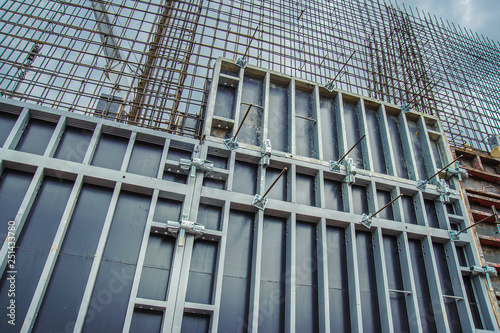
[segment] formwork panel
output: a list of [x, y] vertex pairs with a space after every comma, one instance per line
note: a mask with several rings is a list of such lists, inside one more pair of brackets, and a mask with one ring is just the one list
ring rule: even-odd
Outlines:
[[0, 232], [0, 240], [3, 244], [8, 234], [8, 221], [13, 221], [16, 215], [28, 188], [33, 178], [33, 174], [9, 169], [5, 169], [0, 176], [0, 213], [4, 230]]
[[114, 215], [106, 245], [103, 255], [103, 260], [115, 261], [130, 264], [136, 264], [139, 252], [139, 248], [145, 226], [150, 203], [150, 197], [127, 192], [122, 192], [118, 200], [116, 211]]
[[[274, 186], [270, 191], [268, 195], [270, 198], [283, 201], [287, 201], [288, 185], [287, 177], [289, 173], [286, 171], [278, 180]], [[281, 170], [272, 167], [268, 167], [266, 170], [266, 178], [265, 182], [266, 186], [270, 186], [277, 178], [281, 172]]]
[[47, 252], [51, 247], [52, 243], [72, 188], [72, 182], [50, 177], [46, 177], [43, 181], [36, 200], [24, 226], [23, 232], [17, 241], [16, 246], [20, 248], [24, 248]]
[[296, 89], [295, 94], [295, 112], [296, 136], [295, 134], [297, 154], [309, 157], [317, 158], [315, 141], [316, 123], [314, 119], [312, 97], [312, 93]]
[[92, 257], [85, 257], [61, 254], [58, 259], [50, 282], [47, 288], [46, 295], [43, 302], [34, 327], [33, 332], [65, 332], [70, 330], [75, 324], [78, 312], [83, 296], [92, 264]]
[[381, 173], [387, 173], [386, 164], [383, 151], [387, 149], [382, 142], [380, 121], [378, 111], [372, 109], [366, 108], [367, 129], [370, 136], [370, 147], [373, 166], [375, 171]]
[[259, 331], [264, 332], [284, 332], [285, 322], [285, 288], [286, 278], [285, 273], [286, 253], [285, 240], [286, 220], [270, 216], [264, 216], [263, 240], [262, 251], [265, 255], [262, 259], [262, 273], [260, 283], [261, 291], [259, 301], [259, 320], [261, 323], [259, 326]]
[[110, 189], [88, 184], [83, 184], [75, 209], [66, 232], [63, 244], [61, 248], [61, 253], [64, 254], [92, 258], [95, 254], [100, 236], [102, 231], [112, 194], [112, 190]]
[[[381, 190], [377, 190], [377, 195], [378, 207], [384, 207], [387, 203], [391, 201], [391, 193], [388, 191]], [[391, 206], [389, 206], [379, 214], [380, 218], [382, 218], [390, 220], [394, 220], [394, 215], [393, 210]]]
[[238, 124], [242, 121], [245, 113], [250, 106], [247, 104], [253, 104], [259, 107], [252, 107], [249, 112], [246, 120], [241, 127], [241, 131], [238, 135], [239, 141], [253, 145], [260, 146], [262, 135], [262, 109], [260, 108], [263, 104], [263, 80], [249, 76], [245, 76], [243, 80], [242, 92], [240, 110], [240, 116]]
[[325, 191], [325, 207], [331, 209], [338, 211], [343, 211], [343, 200], [344, 198], [342, 190], [342, 186], [341, 182], [329, 179], [325, 179], [324, 183]]
[[67, 126], [64, 130], [61, 140], [55, 153], [53, 157], [79, 163], [83, 162], [86, 153], [90, 142], [93, 131], [81, 128], [71, 126]]
[[175, 240], [170, 237], [166, 237], [152, 234], [149, 239], [147, 247], [145, 260], [143, 266], [139, 285], [137, 295], [142, 298], [161, 300], [165, 300], [167, 295], [167, 291], [170, 279], [171, 269], [175, 246]]
[[411, 263], [413, 267], [416, 291], [417, 291], [416, 297], [417, 297], [420, 316], [420, 320], [422, 327], [425, 332], [437, 332], [435, 321], [435, 317], [432, 305], [432, 296], [429, 291], [428, 280], [425, 269], [424, 255], [430, 255], [423, 252], [422, 249], [421, 242], [417, 240], [409, 240], [409, 247], [411, 258]]
[[447, 296], [455, 296], [449, 271], [448, 265], [448, 261], [449, 255], [447, 254], [443, 244], [434, 243], [433, 248], [436, 258], [439, 275], [439, 279], [444, 298], [444, 300], [447, 316], [448, 321], [450, 328], [453, 332], [461, 332], [460, 320], [457, 305], [458, 300]]
[[91, 306], [89, 307], [82, 332], [110, 331], [121, 331], [123, 327], [128, 301], [130, 295], [135, 266], [118, 262], [103, 260], [100, 265], [99, 272], [96, 279], [90, 302]]
[[351, 186], [352, 191], [352, 195], [353, 201], [355, 204], [353, 208], [353, 213], [361, 215], [362, 214], [367, 212], [368, 210], [367, 188], [363, 186], [355, 185]]
[[153, 217], [153, 221], [165, 222], [168, 220], [176, 221], [180, 220], [181, 216], [182, 202], [164, 198], [159, 198], [156, 204], [155, 211]]
[[17, 119], [17, 115], [2, 112], [1, 114], [0, 112], [0, 146], [3, 146], [4, 143], [11, 131]]
[[427, 213], [427, 218], [429, 226], [435, 228], [439, 228], [439, 223], [436, 208], [436, 204], [434, 200], [428, 199], [424, 199], [425, 209]]
[[388, 286], [390, 290], [390, 301], [393, 327], [395, 332], [408, 332], [410, 329], [408, 320], [407, 305], [407, 299], [412, 295], [408, 295], [404, 287], [403, 279], [401, 270], [398, 241], [395, 236], [384, 235], [383, 238], [387, 277], [388, 281]]
[[316, 225], [311, 223], [297, 221], [296, 225], [297, 231], [297, 239], [301, 240], [297, 242], [296, 257], [296, 267], [297, 271], [296, 276], [296, 291], [297, 295], [296, 320], [295, 328], [296, 332], [313, 332], [318, 331], [319, 324], [318, 320], [319, 316], [318, 309], [318, 288], [316, 242]]
[[426, 165], [426, 155], [425, 149], [422, 143], [422, 137], [426, 134], [421, 132], [419, 127], [416, 121], [412, 120], [408, 120], [408, 127], [415, 158], [417, 175], [417, 178], [423, 180], [430, 176], [432, 173], [428, 172]]
[[186, 301], [191, 302], [208, 304], [212, 304], [213, 287], [215, 268], [217, 256], [218, 243], [200, 240], [196, 240], [194, 244], [188, 280]]
[[198, 219], [203, 222], [205, 228], [215, 230], [221, 230], [222, 212], [222, 207], [215, 206], [206, 204], [200, 204], [198, 211]]
[[210, 332], [210, 316], [201, 314], [196, 314], [186, 313], [183, 317], [181, 332], [189, 333], [194, 332], [206, 333]]
[[[23, 121], [16, 122], [0, 152], [0, 163], [3, 174], [0, 184], [0, 205], [12, 207], [8, 212], [19, 226], [19, 287], [19, 322], [40, 331], [49, 326], [47, 305], [60, 301], [79, 312], [66, 316], [67, 322], [75, 322], [75, 331], [138, 331], [141, 326], [176, 333], [189, 330], [230, 331], [395, 331], [469, 331], [473, 323], [490, 331], [495, 328], [483, 276], [466, 278], [471, 266], [480, 265], [470, 232], [462, 233], [459, 243], [451, 243], [448, 229], [467, 226], [459, 191], [450, 189], [448, 204], [432, 182], [424, 189], [418, 188], [414, 170], [414, 150], [406, 123], [419, 119], [430, 172], [437, 171], [428, 139], [443, 135], [438, 126], [429, 131], [422, 114], [395, 112], [397, 108], [381, 101], [365, 100], [338, 90], [330, 95], [335, 104], [335, 134], [341, 154], [349, 150], [344, 103], [354, 105], [359, 132], [368, 136], [359, 146], [365, 168], [349, 174], [349, 165], [344, 161], [337, 170], [322, 153], [323, 141], [320, 96], [326, 93], [323, 88], [250, 66], [231, 76], [237, 82], [246, 76], [262, 78], [262, 141], [269, 138], [276, 126], [271, 123], [270, 115], [282, 106], [286, 111], [287, 131], [283, 137], [290, 152], [279, 151], [272, 141], [272, 154], [244, 141], [236, 150], [229, 150], [220, 138], [208, 135], [201, 141], [74, 114], [61, 119], [54, 128], [42, 156], [11, 149], [22, 134]], [[400, 134], [401, 156], [407, 163], [407, 176], [371, 170], [374, 160], [370, 144], [377, 134], [370, 129], [366, 106], [380, 105], [378, 123], [380, 137], [393, 141]], [[295, 135], [298, 118], [295, 86], [311, 96], [318, 157], [299, 154]], [[72, 162], [52, 156], [57, 150], [58, 138], [72, 127], [92, 129], [84, 163]], [[79, 268], [72, 302], [53, 293], [56, 285], [67, 288], [63, 266]], [[28, 110], [39, 119], [59, 119], [61, 112], [13, 103], [13, 108]], [[286, 95], [281, 106], [271, 109], [268, 82], [281, 85]], [[252, 206], [255, 194], [263, 195], [284, 168], [288, 169], [269, 193], [267, 206]], [[387, 144], [382, 155], [390, 170], [397, 170], [397, 153], [393, 144]], [[189, 171], [179, 169], [180, 158], [199, 158]], [[405, 195], [374, 216], [369, 224], [365, 219], [401, 193]], [[4, 277], [7, 271], [7, 244], [0, 251]], [[183, 177], [182, 185], [164, 177], [164, 170]], [[33, 224], [34, 217], [50, 216], [50, 223]], [[397, 132], [385, 124], [385, 119], [395, 117]], [[0, 290], [0, 299], [7, 302], [5, 278]], [[208, 119], [213, 115], [214, 96], [209, 96]], [[440, 283], [442, 277], [453, 284], [451, 292]], [[446, 262], [432, 244], [445, 248]], [[98, 155], [102, 167], [87, 163]], [[150, 152], [154, 155], [154, 167], [146, 163]], [[202, 160], [215, 160], [214, 170], [206, 164]], [[456, 310], [447, 305], [450, 299], [456, 300]], [[20, 119], [29, 120], [28, 111], [22, 111]], [[27, 174], [14, 172], [12, 168], [31, 171]], [[449, 163], [449, 154], [443, 154], [443, 163]], [[50, 182], [54, 193], [45, 192]], [[53, 324], [60, 328], [64, 320], [58, 321]], [[447, 317], [459, 318], [451, 324]], [[242, 107], [235, 114], [240, 120]], [[456, 245], [458, 254], [449, 252]], [[236, 99], [242, 98], [239, 86]], [[469, 302], [459, 301], [466, 295]]]
[[399, 121], [396, 116], [392, 115], [388, 115], [387, 117], [389, 128], [392, 148], [393, 150], [397, 175], [399, 177], [404, 178], [408, 178], [408, 171], [403, 144], [401, 137], [402, 133], [400, 129]]
[[16, 150], [34, 154], [43, 155], [56, 125], [54, 123], [37, 119], [35, 118], [31, 118], [28, 123], [16, 147]]
[[378, 302], [376, 282], [374, 278], [375, 276], [375, 263], [374, 261], [372, 237], [370, 233], [364, 232], [356, 232], [356, 238], [358, 258], [357, 259], [359, 270], [359, 279], [361, 298], [363, 332], [381, 332], [380, 316]]
[[288, 138], [289, 134], [289, 112], [288, 91], [289, 91], [288, 87], [275, 83], [271, 83], [269, 91], [269, 107], [271, 111], [268, 116], [268, 127], [273, 129], [269, 131], [269, 138], [275, 150], [286, 152], [290, 151]]
[[[16, 268], [19, 273], [15, 275], [16, 283], [15, 301], [16, 303], [16, 318], [24, 318], [27, 312], [37, 284], [44, 266], [45, 261], [48, 253], [45, 251], [39, 251], [32, 249], [19, 248], [16, 252]], [[10, 275], [5, 272], [0, 281], [0, 303], [2, 307], [6, 309], [10, 304], [10, 300], [8, 297], [10, 286], [10, 282], [5, 279]], [[0, 323], [0, 329], [4, 332], [18, 332], [18, 327], [8, 324], [6, 320], [2, 320]]]
[[330, 327], [340, 332], [351, 332], [350, 314], [348, 270], [346, 256], [346, 247], [345, 232], [343, 228], [327, 227], [328, 261], [328, 276], [330, 305]]
[[218, 93], [215, 106], [215, 110], [214, 115], [225, 118], [230, 119], [234, 119], [234, 113], [236, 105], [237, 82], [230, 80], [226, 80], [228, 81], [218, 85]]
[[91, 164], [97, 166], [117, 170], [119, 170], [121, 167], [129, 139], [125, 138], [108, 134], [102, 134], [98, 144]]
[[320, 114], [322, 139], [323, 155], [324, 160], [336, 160], [340, 158], [339, 153], [339, 146], [336, 127], [337, 125], [337, 115], [336, 99], [324, 96], [320, 96]]
[[[343, 107], [344, 109], [344, 117], [346, 129], [346, 138], [347, 150], [354, 146], [356, 142], [360, 139], [360, 126], [358, 118], [358, 114], [359, 110], [357, 105], [350, 102], [344, 101]], [[362, 151], [362, 146], [358, 144], [354, 148], [350, 153], [350, 157], [354, 159], [357, 167], [363, 169], [365, 168], [364, 163]]]
[[297, 188], [300, 189], [297, 193], [297, 203], [312, 206], [316, 206], [316, 194], [315, 177], [310, 175], [302, 174], [296, 174], [297, 184]]
[[236, 192], [243, 193], [252, 195], [255, 194], [257, 183], [257, 165], [251, 163], [240, 161], [236, 161], [235, 166], [232, 191]]
[[[250, 290], [250, 272], [252, 253], [253, 222], [254, 216], [250, 213], [235, 211], [231, 211], [230, 216], [230, 221], [227, 232], [228, 236], [228, 242], [226, 246], [226, 253], [224, 269], [224, 275], [222, 288], [221, 309], [219, 320], [219, 330], [224, 331], [243, 330], [247, 327], [249, 306], [248, 302], [248, 298]], [[238, 294], [238, 298], [233, 296]]]
[[139, 141], [136, 141], [133, 148], [132, 153], [130, 160], [127, 171], [133, 173], [156, 178], [159, 170], [160, 164], [163, 148], [162, 146]]
[[474, 321], [475, 327], [479, 329], [483, 329], [484, 328], [482, 323], [480, 311], [476, 296], [474, 292], [474, 287], [472, 283], [472, 278], [467, 276], [463, 276], [463, 279], [470, 310]]
[[402, 197], [403, 213], [405, 223], [413, 224], [417, 224], [417, 218], [415, 210], [415, 200], [417, 199], [414, 197], [419, 195], [417, 194], [412, 195], [414, 196], [408, 195], [406, 195]]
[[138, 332], [136, 333], [145, 332], [161, 332], [162, 317], [163, 317], [162, 313], [158, 311], [152, 311], [137, 309], [135, 309], [132, 320], [131, 327], [129, 332]]

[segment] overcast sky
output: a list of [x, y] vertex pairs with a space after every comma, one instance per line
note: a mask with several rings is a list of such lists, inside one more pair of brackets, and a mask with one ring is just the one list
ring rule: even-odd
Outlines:
[[424, 11], [442, 18], [478, 33], [495, 41], [500, 43], [500, 0], [394, 0], [400, 4], [410, 5], [414, 9], [416, 7]]

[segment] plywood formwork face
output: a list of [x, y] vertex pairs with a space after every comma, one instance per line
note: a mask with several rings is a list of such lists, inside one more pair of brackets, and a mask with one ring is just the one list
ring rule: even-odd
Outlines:
[[[234, 64], [220, 58], [215, 68], [205, 127], [206, 136], [200, 141], [92, 117], [88, 117], [1, 98], [0, 112], [2, 130], [0, 154], [0, 212], [4, 227], [10, 219], [16, 223], [17, 328], [38, 331], [161, 331], [165, 332], [202, 331], [373, 331], [380, 332], [497, 330], [483, 275], [471, 276], [469, 266], [480, 264], [470, 232], [461, 233], [460, 242], [451, 242], [447, 231], [469, 225], [458, 190], [452, 187], [448, 203], [443, 202], [433, 180], [423, 192], [416, 188], [417, 180], [432, 174], [439, 162], [445, 164], [452, 158], [444, 145], [445, 135], [435, 117], [412, 112], [404, 114], [396, 106], [340, 91], [329, 92], [309, 82], [251, 66], [228, 75], [222, 69], [235, 70]], [[330, 171], [329, 160], [340, 158], [363, 133], [361, 147], [349, 154], [359, 169], [352, 183], [345, 182], [346, 170]], [[229, 151], [221, 140], [234, 134], [242, 116], [241, 102], [259, 103], [263, 108], [247, 117], [238, 149]], [[181, 237], [173, 237], [167, 221], [190, 220], [205, 225], [205, 232], [199, 239], [188, 233], [182, 246]], [[2, 307], [8, 303], [8, 242], [0, 250], [1, 269], [0, 300]], [[255, 194], [263, 194], [285, 166], [287, 170], [269, 193], [265, 211], [251, 205]], [[180, 167], [182, 159], [200, 158], [214, 162], [210, 173], [199, 166], [186, 172]], [[374, 218], [370, 229], [360, 223], [363, 214], [373, 213], [401, 194], [405, 195]], [[273, 151], [267, 168], [261, 162], [260, 143], [272, 137]], [[12, 328], [4, 321], [0, 322], [3, 332]]]

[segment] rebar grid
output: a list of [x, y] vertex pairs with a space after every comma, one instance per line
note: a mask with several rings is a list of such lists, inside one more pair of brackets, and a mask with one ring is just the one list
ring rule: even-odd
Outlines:
[[379, 0], [353, 1], [275, 1], [215, 0], [175, 1], [161, 0], [61, 1], [20, 0], [4, 2], [0, 10], [0, 92], [4, 96], [70, 111], [102, 117], [187, 136], [200, 136], [208, 90], [215, 60], [221, 56], [235, 60], [245, 54], [250, 64], [324, 84], [336, 77], [334, 87], [399, 105], [408, 105], [415, 110], [440, 117], [452, 145], [457, 146], [468, 144], [477, 149], [488, 150], [487, 137], [500, 131], [500, 82], [499, 77], [500, 59], [499, 44], [426, 14]]

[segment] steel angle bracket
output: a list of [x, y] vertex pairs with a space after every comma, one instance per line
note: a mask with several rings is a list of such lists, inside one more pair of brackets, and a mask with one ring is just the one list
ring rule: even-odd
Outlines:
[[355, 176], [357, 172], [357, 169], [354, 160], [351, 158], [347, 158], [340, 162], [331, 160], [330, 163], [330, 171], [335, 171], [340, 172], [342, 163], [346, 168], [346, 172], [345, 181], [349, 184], [353, 184], [355, 181]]
[[259, 162], [259, 165], [261, 165], [265, 168], [267, 168], [269, 165], [272, 152], [272, 147], [270, 139], [265, 139], [261, 148], [261, 156], [262, 156]]
[[345, 182], [349, 184], [350, 185], [354, 184], [355, 180], [355, 176], [357, 172], [357, 169], [354, 160], [351, 158], [347, 158], [345, 159], [346, 173]]
[[369, 229], [371, 228], [373, 221], [373, 214], [367, 215], [363, 213], [361, 218], [360, 223]]
[[437, 184], [437, 190], [440, 194], [440, 196], [439, 200], [445, 204], [449, 203], [450, 201], [450, 196], [451, 192], [450, 191], [450, 187], [446, 182], [444, 179], [440, 179]]
[[198, 238], [204, 233], [205, 227], [201, 224], [187, 220], [187, 216], [183, 215], [180, 222], [172, 221], [167, 221], [167, 232], [171, 235], [179, 238], [179, 246], [184, 246], [185, 238], [185, 233], [193, 234], [196, 240]]
[[486, 265], [484, 266], [472, 266], [470, 267], [471, 275], [474, 276], [481, 274], [484, 274], [486, 278], [488, 287], [489, 291], [493, 291], [493, 288], [492, 283], [490, 278], [490, 274], [495, 274], [493, 275], [498, 276], [497, 271], [494, 267]]
[[251, 204], [261, 210], [265, 210], [266, 206], [268, 202], [268, 198], [267, 196], [263, 197], [258, 194], [256, 194], [253, 199], [252, 203]]
[[457, 177], [459, 181], [463, 181], [464, 177], [466, 179], [468, 178], [468, 174], [466, 170], [464, 168], [460, 168], [459, 166], [459, 162], [458, 161], [454, 163], [454, 168], [449, 167], [449, 168], [446, 169], [446, 179], [448, 179], [455, 176]]
[[449, 230], [448, 233], [450, 237], [451, 241], [455, 242], [460, 240], [460, 235], [458, 231], [453, 230]]
[[228, 150], [234, 150], [240, 147], [239, 146], [239, 145], [236, 138], [232, 137], [228, 139], [224, 139], [223, 141], [226, 146]]
[[419, 180], [417, 180], [417, 185], [416, 187], [420, 190], [425, 191], [426, 189], [427, 181]]
[[407, 113], [410, 112], [411, 108], [410, 110], [411, 106], [407, 104], [402, 104], [404, 105], [400, 105], [401, 109], [403, 113]]
[[325, 83], [324, 88], [330, 92], [331, 92], [335, 89], [335, 85], [333, 80], [329, 81], [326, 85]]
[[245, 68], [248, 63], [243, 57], [242, 58], [238, 58], [235, 63], [238, 66], [242, 68]]
[[491, 266], [486, 265], [482, 267], [484, 271], [485, 274], [492, 274], [497, 275], [497, 271], [496, 268]]
[[181, 158], [179, 162], [179, 167], [187, 173], [191, 170], [191, 176], [194, 177], [196, 176], [196, 170], [197, 168], [205, 172], [205, 175], [209, 175], [213, 170], [214, 166], [213, 162], [203, 159], [199, 158], [185, 159]]
[[330, 171], [340, 171], [341, 166], [341, 162], [330, 160], [329, 164], [330, 168]]

